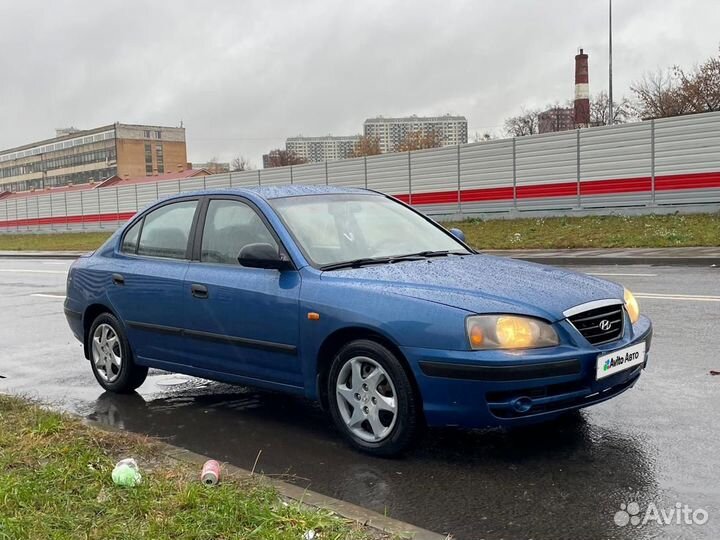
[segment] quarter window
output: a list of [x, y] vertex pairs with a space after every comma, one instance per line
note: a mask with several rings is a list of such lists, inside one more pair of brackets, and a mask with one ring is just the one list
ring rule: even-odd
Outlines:
[[136, 253], [138, 244], [138, 239], [141, 227], [143, 220], [141, 219], [130, 228], [125, 234], [121, 247], [121, 251], [125, 253]]
[[185, 259], [192, 222], [197, 204], [197, 200], [168, 204], [151, 212], [144, 219], [144, 224], [137, 251], [138, 255], [180, 259]]
[[209, 204], [202, 238], [201, 261], [224, 264], [239, 265], [238, 257], [242, 249], [247, 245], [255, 243], [262, 243], [269, 244], [278, 251], [278, 244], [258, 214], [248, 205], [238, 201], [228, 200], [212, 200]]

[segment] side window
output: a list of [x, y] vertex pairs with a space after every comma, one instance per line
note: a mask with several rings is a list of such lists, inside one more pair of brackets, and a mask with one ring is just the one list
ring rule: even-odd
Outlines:
[[121, 251], [125, 253], [130, 253], [134, 254], [137, 250], [138, 240], [139, 235], [143, 220], [140, 219], [126, 232], [121, 246]]
[[251, 207], [244, 203], [232, 200], [211, 200], [209, 204], [202, 238], [201, 261], [208, 262], [239, 265], [238, 257], [242, 248], [249, 244], [258, 243], [268, 243], [278, 250], [278, 244], [260, 217]]
[[166, 205], [146, 215], [144, 219], [144, 224], [137, 251], [138, 255], [180, 259], [185, 259], [189, 236], [196, 207], [198, 203], [197, 201], [184, 201]]

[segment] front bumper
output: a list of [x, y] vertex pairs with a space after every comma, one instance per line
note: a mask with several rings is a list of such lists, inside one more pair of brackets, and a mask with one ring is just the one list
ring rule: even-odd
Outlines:
[[[524, 351], [451, 351], [405, 347], [401, 349], [411, 365], [422, 396], [425, 415], [428, 424], [439, 426], [483, 427], [516, 425], [547, 420], [567, 411], [581, 408], [604, 401], [620, 394], [634, 385], [647, 363], [652, 337], [652, 325], [647, 317], [642, 317], [633, 325], [627, 324], [625, 335], [617, 341], [596, 347], [589, 344], [574, 346], [569, 345]], [[600, 355], [645, 341], [646, 346], [644, 363], [596, 381], [596, 361]], [[567, 332], [574, 331], [566, 322], [561, 322]]]

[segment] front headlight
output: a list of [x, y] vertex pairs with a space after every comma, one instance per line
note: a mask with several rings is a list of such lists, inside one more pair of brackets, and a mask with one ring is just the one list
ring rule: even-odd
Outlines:
[[639, 319], [640, 311], [638, 303], [634, 296], [628, 289], [624, 289], [624, 299], [625, 305], [631, 321], [634, 324]]
[[466, 324], [467, 334], [471, 348], [476, 350], [489, 349], [521, 349], [554, 346], [559, 344], [558, 336], [551, 325], [540, 320], [528, 317], [509, 315], [479, 315], [466, 318]]

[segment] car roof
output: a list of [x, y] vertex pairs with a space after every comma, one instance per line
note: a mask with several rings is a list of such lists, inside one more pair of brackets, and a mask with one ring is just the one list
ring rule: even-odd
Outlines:
[[209, 189], [191, 192], [185, 192], [175, 195], [169, 198], [193, 195], [231, 194], [253, 196], [268, 200], [272, 199], [313, 195], [336, 194], [350, 194], [377, 195], [375, 191], [358, 188], [326, 186], [327, 185], [298, 185], [289, 184], [285, 185], [233, 188]]

